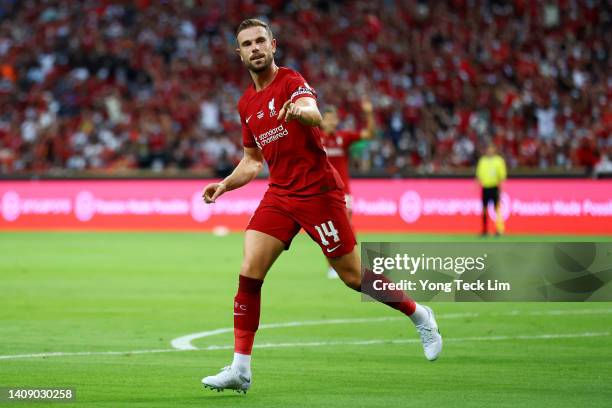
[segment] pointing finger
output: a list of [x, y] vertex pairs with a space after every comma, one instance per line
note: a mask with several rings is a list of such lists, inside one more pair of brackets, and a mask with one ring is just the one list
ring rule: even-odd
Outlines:
[[281, 109], [277, 118], [278, 120], [282, 120], [285, 115], [287, 112], [288, 106], [290, 106], [291, 100], [287, 100], [283, 105]]

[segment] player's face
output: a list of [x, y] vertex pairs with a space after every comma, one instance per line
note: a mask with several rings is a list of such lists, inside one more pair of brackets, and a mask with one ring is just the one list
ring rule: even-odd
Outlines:
[[264, 27], [251, 27], [241, 31], [238, 35], [238, 41], [239, 47], [237, 51], [246, 67], [251, 71], [257, 73], [264, 71], [269, 68], [273, 61], [274, 55], [276, 48], [276, 43], [275, 39], [271, 39]]
[[335, 132], [336, 129], [339, 123], [339, 120], [337, 112], [333, 111], [329, 111], [331, 112], [325, 112], [323, 115], [321, 126], [324, 131], [329, 133], [330, 132]]

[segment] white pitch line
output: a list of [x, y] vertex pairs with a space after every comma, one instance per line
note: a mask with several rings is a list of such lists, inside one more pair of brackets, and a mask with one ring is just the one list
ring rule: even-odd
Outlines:
[[[382, 317], [380, 318], [352, 318], [321, 320], [301, 321], [295, 321], [282, 323], [262, 324], [259, 326], [259, 330], [276, 328], [297, 327], [317, 325], [326, 325], [349, 324], [368, 323], [401, 320], [405, 317]], [[176, 338], [171, 341], [171, 346], [176, 349], [183, 350], [197, 350], [198, 348], [191, 343], [195, 340], [220, 334], [233, 332], [233, 327], [218, 329], [190, 334]], [[557, 310], [534, 312], [529, 312], [526, 314], [532, 316], [545, 315], [564, 315], [593, 314], [612, 313], [612, 309], [583, 309], [573, 310], [569, 309], [567, 310]], [[450, 313], [437, 315], [437, 318], [442, 320], [449, 319], [456, 319], [470, 317], [477, 317], [481, 316], [479, 313], [471, 312], [465, 313]], [[508, 312], [494, 313], [488, 314], [485, 316], [518, 316], [524, 314], [518, 310], [513, 310]]]
[[[265, 349], [307, 347], [344, 346], [362, 346], [386, 344], [395, 344], [420, 343], [419, 339], [399, 339], [395, 340], [383, 339], [373, 339], [369, 340], [339, 341], [299, 342], [273, 343], [254, 344], [254, 348]], [[493, 341], [522, 340], [540, 340], [610, 336], [610, 332], [586, 332], [582, 333], [565, 333], [534, 335], [510, 336], [482, 336], [458, 338], [444, 338], [445, 343], [452, 342]], [[192, 351], [195, 350], [161, 349], [154, 349], [152, 350], [120, 351], [94, 352], [67, 352], [45, 353], [0, 356], [3, 360], [43, 357], [70, 356], [111, 355], [122, 355], [156, 353]], [[207, 347], [196, 350], [199, 351], [206, 351], [229, 350], [233, 349], [233, 345], [226, 345], [220, 346], [212, 345]]]
[[[398, 320], [403, 318], [399, 317], [381, 317], [379, 318], [356, 318], [334, 319], [321, 320], [299, 321], [295, 321], [280, 323], [263, 324], [259, 325], [259, 330], [266, 329], [296, 327], [319, 325], [332, 325], [345, 324], [366, 323]], [[171, 342], [172, 347], [179, 350], [196, 350], [199, 349], [191, 344], [193, 340], [213, 336], [224, 333], [233, 332], [233, 327], [231, 328], [223, 328], [191, 334], [174, 339]]]
[[[123, 355], [172, 352], [177, 351], [200, 350], [190, 343], [196, 339], [232, 332], [234, 328], [230, 327], [191, 334], [174, 339], [171, 343], [173, 349], [163, 349], [119, 351], [83, 352], [60, 352], [38, 353], [15, 355], [0, 355], [0, 360], [43, 357], [74, 356], [107, 355]], [[260, 325], [259, 329], [297, 327], [317, 325], [327, 325], [368, 323], [400, 320], [404, 317], [380, 317], [378, 318], [354, 318], [300, 321], [265, 324]], [[566, 310], [534, 311], [525, 314], [532, 316], [536, 315], [555, 315], [607, 314], [612, 313], [612, 309], [568, 309]], [[482, 316], [481, 314], [473, 312], [465, 313], [451, 313], [437, 315], [440, 320]], [[395, 343], [411, 343], [419, 340], [367, 340], [366, 344]], [[483, 316], [518, 316], [524, 313], [518, 310], [513, 310], [508, 312], [492, 313]], [[213, 345], [200, 349], [208, 351], [232, 349], [231, 345], [217, 346]], [[275, 343], [274, 347], [296, 347], [303, 343]], [[345, 342], [340, 343], [330, 342], [317, 342], [312, 344], [329, 345], [341, 344], [345, 345], [352, 344]], [[272, 347], [271, 345], [262, 344], [254, 346], [260, 348]], [[445, 339], [445, 341], [462, 341], [458, 339]], [[358, 340], [357, 345], [366, 343]], [[496, 339], [492, 337], [486, 337], [481, 339]], [[480, 338], [470, 338], [476, 341]], [[503, 337], [498, 340], [507, 339]]]
[[19, 359], [23, 358], [50, 357], [73, 356], [81, 356], [104, 355], [119, 355], [140, 354], [157, 353], [174, 352], [183, 351], [185, 350], [169, 349], [150, 349], [148, 350], [117, 351], [84, 352], [59, 352], [39, 353], [15, 355], [0, 355], [0, 360]]
[[[396, 340], [382, 339], [374, 339], [372, 340], [342, 341], [316, 342], [278, 343], [266, 343], [258, 345], [254, 345], [254, 348], [316, 347], [325, 346], [368, 345], [391, 344], [421, 343], [419, 339], [400, 339]], [[553, 334], [514, 336], [499, 336], [477, 337], [453, 338], [444, 338], [444, 343], [451, 342], [489, 341], [520, 340], [560, 339], [567, 338], [596, 337], [609, 336], [611, 332], [587, 332], [583, 333]], [[201, 349], [204, 350], [233, 349], [233, 345], [228, 347], [222, 346], [211, 346]]]
[[529, 312], [528, 315], [572, 315], [593, 314], [608, 314], [612, 313], [612, 309], [577, 309], [575, 310], [570, 309], [566, 310], [553, 310], [549, 311]]

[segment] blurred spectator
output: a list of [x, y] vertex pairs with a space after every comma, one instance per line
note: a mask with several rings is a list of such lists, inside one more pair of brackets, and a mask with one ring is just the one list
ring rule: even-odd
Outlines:
[[26, 1], [0, 0], [0, 174], [65, 170], [186, 169], [224, 172], [241, 158], [240, 122], [234, 104], [250, 80], [235, 53], [234, 30], [243, 18], [258, 16], [270, 20], [280, 39], [277, 62], [300, 70], [318, 91], [321, 108], [327, 103], [340, 107], [341, 128], [359, 128], [359, 101], [366, 94], [372, 98], [380, 133], [368, 146], [361, 145], [352, 151], [354, 171], [395, 173], [408, 168], [430, 173], [475, 165], [475, 153], [493, 139], [510, 167], [561, 168], [583, 167], [591, 169], [608, 156], [612, 129], [611, 10], [609, 0], [538, 1], [460, 0], [435, 1], [385, 0], [383, 5], [367, 1], [236, 1], [188, 0], [160, 1], [66, 0]]

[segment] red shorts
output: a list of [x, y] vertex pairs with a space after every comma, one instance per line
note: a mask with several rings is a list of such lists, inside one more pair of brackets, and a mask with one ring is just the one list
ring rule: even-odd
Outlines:
[[348, 217], [344, 194], [341, 190], [334, 190], [329, 192], [305, 197], [280, 195], [273, 192], [267, 191], [246, 228], [268, 234], [282, 241], [288, 249], [294, 236], [303, 228], [313, 240], [319, 244], [324, 254], [331, 258], [341, 256], [351, 252], [356, 244], [356, 239]]

